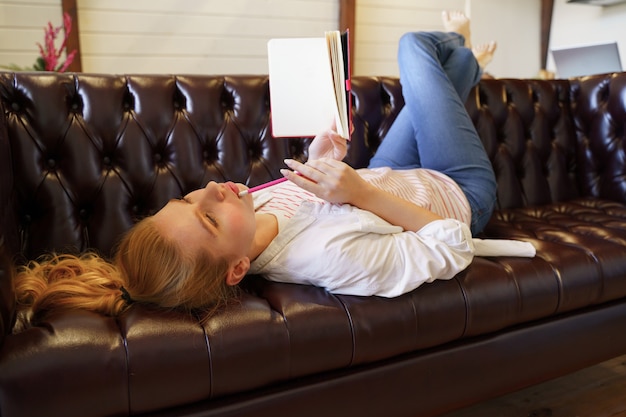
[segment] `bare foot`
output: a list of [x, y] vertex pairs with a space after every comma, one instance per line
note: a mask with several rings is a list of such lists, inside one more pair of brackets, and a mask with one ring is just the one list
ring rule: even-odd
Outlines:
[[457, 33], [461, 35], [465, 38], [465, 46], [471, 49], [470, 30], [470, 20], [466, 17], [464, 13], [459, 11], [442, 11], [442, 19], [444, 26], [445, 30], [449, 32], [453, 32]]
[[472, 48], [472, 51], [480, 67], [484, 69], [491, 61], [495, 52], [497, 45], [495, 41], [490, 42], [478, 45]]
[[549, 71], [545, 69], [541, 69], [539, 72], [538, 77], [539, 79], [546, 80], [550, 80], [555, 79], [555, 73], [551, 71]]

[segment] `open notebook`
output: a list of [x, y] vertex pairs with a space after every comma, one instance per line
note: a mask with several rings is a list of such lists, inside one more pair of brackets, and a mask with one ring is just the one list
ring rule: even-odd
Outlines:
[[276, 137], [312, 137], [330, 128], [335, 123], [338, 134], [349, 140], [351, 128], [351, 106], [349, 52], [348, 32], [328, 31], [324, 37], [308, 38], [272, 38], [268, 43], [269, 85], [272, 118], [272, 134]]
[[552, 53], [559, 78], [566, 78], [615, 72], [622, 72], [622, 67], [617, 42], [609, 42], [605, 43], [590, 44], [559, 48], [552, 49]]

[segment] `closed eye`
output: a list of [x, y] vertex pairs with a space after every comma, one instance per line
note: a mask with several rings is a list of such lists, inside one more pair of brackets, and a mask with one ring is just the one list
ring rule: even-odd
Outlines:
[[[218, 223], [216, 219], [209, 213], [204, 213], [204, 218], [205, 218], [210, 222], [213, 227], [217, 229], [218, 227]], [[173, 201], [180, 201], [188, 204], [192, 204], [191, 200], [189, 200], [189, 198], [185, 196], [182, 196], [178, 199]]]
[[205, 217], [210, 221], [213, 226], [217, 228], [218, 226], [218, 224], [215, 218], [208, 213], [205, 213]]

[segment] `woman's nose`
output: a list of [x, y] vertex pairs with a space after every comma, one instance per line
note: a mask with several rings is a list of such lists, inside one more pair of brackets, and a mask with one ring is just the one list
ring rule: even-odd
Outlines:
[[220, 201], [224, 199], [223, 186], [222, 184], [219, 184], [214, 181], [210, 181], [205, 187], [203, 191], [203, 197], [213, 199]]

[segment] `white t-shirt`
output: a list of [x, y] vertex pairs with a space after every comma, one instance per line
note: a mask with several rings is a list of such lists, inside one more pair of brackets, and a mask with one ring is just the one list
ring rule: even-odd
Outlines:
[[448, 219], [433, 221], [417, 232], [404, 231], [401, 227], [392, 225], [378, 216], [350, 205], [331, 204], [289, 182], [265, 190], [254, 198], [264, 201], [258, 211], [275, 214], [279, 224], [279, 233], [266, 249], [252, 263], [250, 272], [263, 275], [269, 280], [317, 285], [337, 294], [397, 296], [435, 279], [449, 279], [467, 267], [473, 258], [474, 250], [469, 224], [471, 214], [467, 200], [456, 183], [441, 173], [424, 169], [397, 171], [386, 168], [358, 171], [363, 178], [374, 185], [426, 208]]
[[305, 201], [296, 214], [288, 221], [283, 224], [279, 233], [262, 254], [253, 261], [250, 272], [260, 274], [273, 281], [316, 285], [336, 294], [397, 296], [435, 279], [449, 279], [467, 267], [473, 258], [473, 245], [469, 228], [458, 220], [449, 219], [433, 221], [417, 232], [408, 232], [390, 224], [369, 212], [347, 205], [317, 204]]
[[267, 248], [252, 262], [250, 273], [260, 274], [272, 281], [316, 285], [336, 294], [394, 297], [410, 291], [424, 283], [439, 279], [451, 279], [469, 265], [475, 255], [492, 256], [535, 256], [535, 248], [529, 242], [473, 239], [469, 227], [471, 213], [466, 197], [456, 183], [443, 174], [425, 169], [397, 171], [386, 168], [358, 171], [364, 179], [377, 186], [439, 214], [444, 219], [431, 222], [416, 232], [405, 231], [370, 212], [348, 205], [330, 204], [288, 181], [254, 194], [260, 212], [272, 213], [278, 220], [279, 232]]

